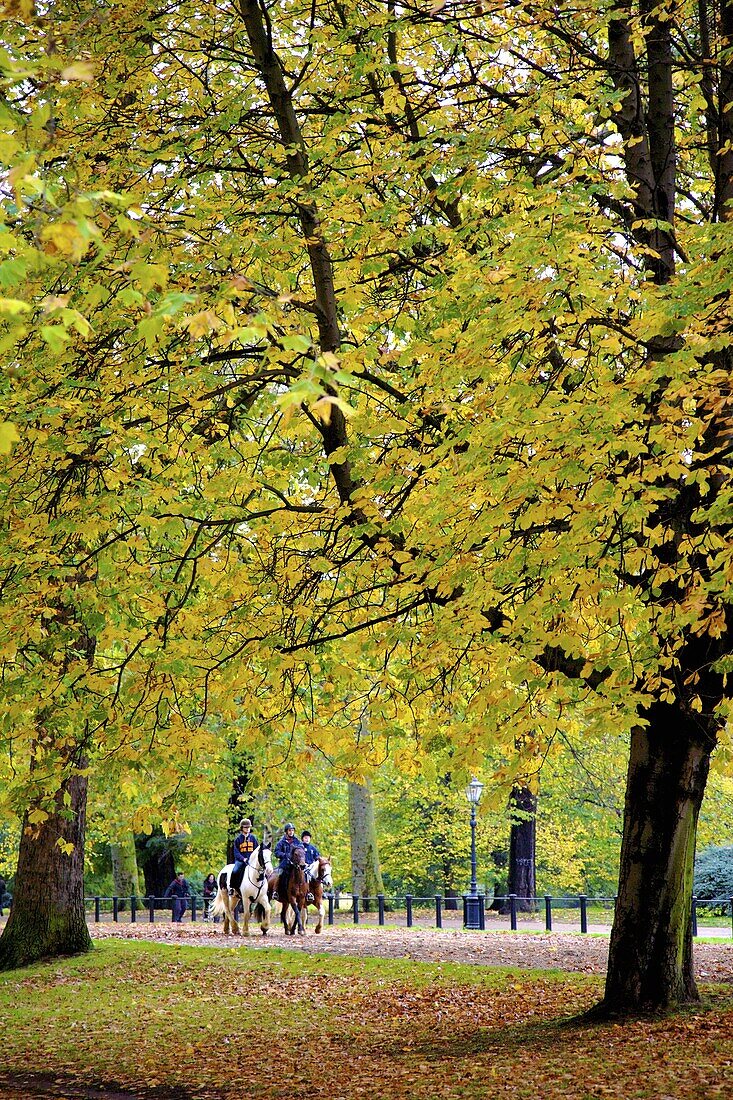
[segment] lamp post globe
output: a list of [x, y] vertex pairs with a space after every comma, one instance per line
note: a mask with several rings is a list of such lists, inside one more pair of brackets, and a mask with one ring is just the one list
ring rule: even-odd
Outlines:
[[475, 836], [476, 824], [476, 808], [480, 801], [484, 786], [474, 775], [466, 788], [466, 796], [471, 808], [471, 881], [469, 894], [465, 900], [465, 927], [471, 929], [480, 929], [482, 925], [477, 883], [477, 869]]

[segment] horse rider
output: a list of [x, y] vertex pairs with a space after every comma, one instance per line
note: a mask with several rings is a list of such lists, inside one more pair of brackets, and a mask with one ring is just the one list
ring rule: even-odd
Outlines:
[[240, 831], [235, 838], [233, 846], [233, 854], [235, 865], [239, 863], [246, 863], [250, 855], [256, 848], [258, 844], [258, 840], [256, 836], [252, 831], [252, 821], [248, 818], [243, 818], [240, 823]]
[[235, 838], [233, 846], [234, 868], [231, 875], [230, 890], [239, 889], [244, 876], [244, 871], [248, 860], [251, 854], [256, 848], [258, 844], [258, 839], [252, 831], [252, 821], [248, 818], [243, 818], [240, 823], [240, 831]]
[[301, 841], [305, 851], [305, 860], [308, 865], [312, 864], [316, 859], [320, 858], [320, 853], [316, 845], [312, 843], [310, 831], [304, 830], [301, 835]]
[[[304, 848], [305, 854], [306, 872], [306, 879], [309, 884], [313, 878], [309, 870], [310, 866], [320, 857], [320, 853], [316, 845], [312, 843], [310, 830], [304, 830], [301, 835], [301, 842]], [[313, 901], [313, 895], [309, 886], [307, 897], [308, 902]]]
[[275, 856], [280, 860], [279, 867], [281, 873], [288, 865], [291, 861], [295, 849], [303, 847], [302, 843], [295, 835], [295, 827], [293, 823], [287, 822], [284, 827], [284, 832], [282, 837], [278, 841], [274, 851]]
[[295, 836], [295, 825], [291, 822], [287, 822], [284, 827], [283, 835], [278, 841], [274, 850], [274, 856], [280, 860], [276, 876], [273, 876], [275, 883], [275, 887], [272, 897], [278, 901], [277, 884], [282, 873], [293, 861], [293, 857], [296, 851], [303, 848], [303, 843]]

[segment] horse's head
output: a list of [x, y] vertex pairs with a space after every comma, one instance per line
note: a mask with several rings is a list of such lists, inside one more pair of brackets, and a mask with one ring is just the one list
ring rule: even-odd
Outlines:
[[331, 861], [330, 857], [319, 857], [319, 875], [325, 889], [329, 891], [333, 889], [332, 870]]
[[305, 856], [305, 849], [301, 846], [297, 846], [292, 849], [290, 855], [290, 862], [297, 867], [304, 868], [306, 863]]
[[264, 845], [260, 845], [258, 851], [258, 863], [264, 874], [268, 876], [273, 873], [271, 854], [270, 848]]
[[258, 845], [250, 855], [248, 860], [248, 864], [259, 880], [272, 871], [271, 855], [270, 850], [266, 848], [262, 845]]

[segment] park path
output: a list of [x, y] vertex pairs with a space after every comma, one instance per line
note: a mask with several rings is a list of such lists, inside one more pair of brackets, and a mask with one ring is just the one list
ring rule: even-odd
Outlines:
[[[320, 935], [310, 933], [304, 937], [286, 937], [280, 927], [273, 927], [265, 938], [258, 932], [247, 937], [226, 937], [218, 926], [203, 923], [174, 925], [158, 921], [154, 924], [90, 924], [91, 936], [99, 939], [113, 937], [202, 946], [229, 947], [235, 946], [244, 950], [257, 950], [274, 947], [311, 954], [332, 954], [341, 956], [407, 958], [423, 961], [464, 963], [485, 966], [504, 966], [526, 969], [554, 969], [604, 975], [607, 963], [608, 937], [562, 932], [528, 934], [505, 931], [468, 932], [461, 929], [398, 928], [358, 926], [326, 926]], [[695, 941], [695, 962], [697, 977], [704, 982], [733, 981], [733, 943], [720, 944]]]

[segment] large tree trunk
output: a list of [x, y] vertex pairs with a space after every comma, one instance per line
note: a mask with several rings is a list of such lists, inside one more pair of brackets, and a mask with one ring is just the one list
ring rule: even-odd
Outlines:
[[139, 895], [139, 877], [137, 863], [137, 855], [134, 835], [130, 830], [119, 837], [117, 843], [110, 843], [110, 850], [115, 894], [121, 899], [120, 905], [124, 907], [124, 899]]
[[537, 798], [528, 786], [518, 785], [513, 788], [510, 800], [512, 819], [510, 834], [508, 893], [517, 895], [517, 909], [528, 912], [535, 910], [536, 880], [536, 820]]
[[227, 826], [228, 830], [225, 860], [230, 863], [233, 859], [233, 843], [239, 831], [239, 822], [248, 815], [253, 821], [253, 831], [257, 832], [251, 812], [247, 808], [246, 804], [252, 775], [252, 758], [250, 753], [236, 749], [234, 745], [230, 744], [233, 765], [232, 770], [232, 780], [227, 807]]
[[698, 998], [692, 967], [691, 895], [697, 822], [709, 768], [711, 743], [700, 726], [681, 719], [679, 708], [656, 703], [648, 712], [649, 726], [632, 732], [621, 856], [618, 900], [611, 938], [605, 996], [598, 1010], [601, 1016], [663, 1009]]
[[[136, 838], [140, 861], [143, 871], [146, 896], [162, 899], [176, 872], [175, 861], [171, 845], [160, 827], [156, 827], [150, 836], [141, 835]], [[170, 908], [170, 902], [161, 900], [156, 903], [155, 908]]]
[[368, 781], [364, 785], [348, 782], [349, 802], [349, 825], [351, 848], [352, 892], [363, 898], [375, 899], [377, 895], [384, 892], [378, 854], [373, 798], [371, 785]]
[[[60, 812], [55, 813], [39, 824], [30, 824], [27, 813], [23, 823], [11, 913], [0, 940], [0, 970], [6, 970], [61, 955], [71, 955], [89, 951], [92, 945], [85, 918], [83, 883], [87, 782], [86, 776], [75, 774], [65, 781], [56, 799]], [[58, 844], [59, 840], [74, 847], [68, 854]], [[64, 793], [71, 800], [64, 806]]]

